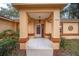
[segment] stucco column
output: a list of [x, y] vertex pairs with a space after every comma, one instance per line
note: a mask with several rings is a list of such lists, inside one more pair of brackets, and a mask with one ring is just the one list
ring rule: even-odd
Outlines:
[[26, 50], [26, 43], [28, 40], [28, 18], [27, 14], [25, 10], [21, 10], [19, 11], [20, 17], [20, 22], [19, 20], [20, 24], [20, 49], [22, 50]]
[[56, 11], [55, 9], [53, 13], [55, 14], [53, 14], [52, 25], [52, 39], [54, 52], [56, 53], [58, 52], [55, 52], [59, 50], [60, 42], [60, 9], [56, 9]]

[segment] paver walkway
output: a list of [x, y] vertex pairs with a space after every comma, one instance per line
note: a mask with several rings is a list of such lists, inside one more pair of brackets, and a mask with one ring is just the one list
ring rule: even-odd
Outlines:
[[27, 43], [27, 56], [52, 56], [53, 54], [53, 46], [52, 42], [48, 39], [44, 38], [33, 38], [35, 39], [30, 39]]

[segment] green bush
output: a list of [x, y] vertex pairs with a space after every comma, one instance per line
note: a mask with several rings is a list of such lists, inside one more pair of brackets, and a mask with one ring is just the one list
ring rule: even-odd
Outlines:
[[6, 30], [0, 33], [0, 39], [2, 39], [0, 42], [0, 55], [4, 56], [7, 55], [11, 54], [13, 49], [16, 48], [16, 45], [18, 41], [19, 37], [19, 32], [16, 32], [12, 30]]
[[65, 43], [64, 38], [61, 38], [60, 47], [61, 48], [65, 48]]
[[0, 42], [0, 55], [9, 55], [16, 46], [16, 42], [18, 42], [13, 39], [8, 37], [9, 38], [4, 39], [1, 41]]
[[0, 39], [6, 39], [7, 37], [11, 37], [10, 38], [18, 40], [19, 36], [19, 32], [16, 32], [12, 30], [4, 30], [4, 31], [0, 33]]

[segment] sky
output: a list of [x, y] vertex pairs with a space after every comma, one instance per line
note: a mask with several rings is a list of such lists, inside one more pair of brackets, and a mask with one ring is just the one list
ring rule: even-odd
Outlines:
[[0, 7], [2, 7], [7, 8], [7, 7], [6, 3], [0, 3]]

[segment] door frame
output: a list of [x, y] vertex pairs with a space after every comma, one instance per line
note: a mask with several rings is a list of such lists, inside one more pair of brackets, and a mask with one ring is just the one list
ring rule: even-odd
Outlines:
[[[42, 37], [42, 24], [38, 23], [38, 24], [35, 24], [35, 37]], [[39, 24], [40, 28], [40, 34], [37, 34], [37, 27]]]

